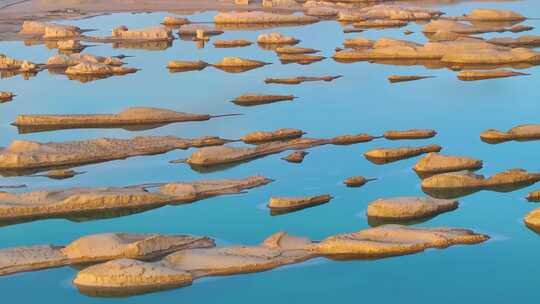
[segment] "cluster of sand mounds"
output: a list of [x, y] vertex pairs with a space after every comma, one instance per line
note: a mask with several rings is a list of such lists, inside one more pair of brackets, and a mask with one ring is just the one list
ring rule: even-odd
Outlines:
[[119, 259], [89, 267], [79, 272], [73, 282], [77, 285], [81, 292], [93, 295], [130, 295], [189, 285], [197, 278], [208, 276], [241, 274], [266, 271], [286, 265], [299, 263], [315, 257], [324, 257], [334, 259], [358, 259], [381, 258], [422, 252], [429, 248], [445, 248], [460, 244], [478, 244], [490, 239], [487, 235], [478, 234], [466, 229], [448, 228], [414, 228], [398, 225], [386, 225], [375, 228], [367, 229], [352, 233], [331, 236], [319, 242], [314, 242], [304, 237], [292, 236], [283, 232], [277, 233], [269, 237], [257, 246], [232, 246], [201, 249], [186, 249], [175, 252], [156, 262], [143, 262], [131, 259]]
[[435, 42], [429, 42], [424, 45], [406, 41], [383, 38], [373, 44], [371, 48], [338, 51], [334, 54], [333, 58], [337, 60], [438, 60], [445, 64], [464, 65], [477, 65], [482, 64], [491, 65], [519, 63], [535, 63], [540, 62], [540, 53], [534, 51], [526, 48], [511, 48], [498, 46], [485, 41], [469, 38], [459, 38], [453, 41]]
[[18, 60], [3, 54], [0, 54], [0, 70], [6, 70], [24, 73], [27, 72], [31, 73], [32, 72], [36, 72], [39, 70], [38, 69], [37, 65], [27, 60]]
[[480, 134], [481, 139], [485, 142], [494, 144], [513, 140], [520, 141], [535, 140], [540, 139], [540, 124], [526, 124], [517, 126], [505, 132], [491, 129], [485, 131]]
[[143, 260], [162, 257], [170, 253], [187, 249], [215, 247], [214, 241], [206, 237], [201, 237], [185, 235], [134, 234], [128, 233], [106, 233], [86, 236], [76, 240], [65, 246], [41, 245], [0, 249], [0, 275], [6, 275], [26, 271], [80, 264], [96, 263], [123, 258]]
[[410, 21], [429, 20], [437, 18], [443, 14], [442, 12], [425, 8], [390, 5], [374, 5], [359, 9], [341, 11], [338, 15], [338, 21], [351, 22], [369, 20], [387, 20]]
[[273, 33], [266, 34], [262, 34], [257, 37], [257, 42], [261, 44], [281, 44], [292, 45], [296, 44], [300, 42], [300, 40], [294, 37], [290, 36], [286, 36], [280, 33], [276, 32], [271, 32]]
[[60, 68], [72, 66], [82, 63], [96, 63], [108, 65], [113, 66], [122, 66], [124, 63], [120, 59], [112, 57], [96, 56], [90, 54], [86, 54], [76, 53], [77, 54], [65, 55], [54, 55], [48, 58], [47, 62], [47, 66], [51, 68]]
[[125, 40], [142, 40], [149, 41], [172, 40], [173, 38], [171, 30], [166, 28], [160, 27], [152, 27], [141, 29], [131, 29], [131, 30], [124, 26], [120, 26], [112, 31], [112, 37], [115, 38]]
[[[260, 176], [254, 176], [242, 179], [207, 180], [188, 182], [176, 182], [125, 187], [93, 188], [72, 188], [57, 190], [48, 190], [19, 193], [0, 192], [0, 219], [4, 222], [20, 222], [40, 219], [61, 217], [66, 218], [75, 218], [81, 215], [116, 211], [147, 210], [170, 204], [192, 203], [207, 198], [222, 195], [240, 193], [245, 190], [265, 185], [273, 180]], [[160, 186], [157, 191], [151, 192], [146, 189], [152, 186]]]
[[436, 145], [427, 145], [420, 147], [410, 147], [388, 148], [378, 148], [370, 150], [364, 153], [365, 158], [372, 162], [376, 164], [384, 164], [396, 161], [413, 157], [423, 154], [433, 152], [439, 152], [443, 147]]
[[33, 21], [24, 21], [21, 27], [19, 34], [24, 35], [38, 36], [44, 39], [55, 39], [76, 38], [81, 35], [82, 31], [79, 27], [68, 25], [62, 25], [58, 24], [48, 23]]
[[229, 13], [222, 12], [215, 16], [214, 20], [216, 24], [302, 24], [311, 23], [319, 21], [319, 19], [315, 17], [310, 16], [296, 15], [291, 14], [287, 15], [283, 14], [278, 14], [263, 12], [227, 12]]
[[77, 165], [100, 162], [142, 155], [150, 155], [164, 153], [172, 150], [213, 145], [221, 145], [230, 141], [216, 137], [204, 137], [193, 139], [183, 139], [172, 136], [142, 136], [129, 139], [121, 139], [105, 138], [75, 141], [41, 143], [33, 141], [15, 140], [7, 147], [0, 150], [0, 170], [15, 170], [47, 168], [58, 166]]
[[439, 198], [452, 198], [467, 195], [478, 191], [485, 190], [500, 192], [508, 192], [528, 186], [540, 181], [540, 174], [528, 172], [522, 169], [511, 169], [492, 176], [488, 178], [465, 171], [438, 174], [423, 180], [422, 183], [422, 189], [431, 196]]

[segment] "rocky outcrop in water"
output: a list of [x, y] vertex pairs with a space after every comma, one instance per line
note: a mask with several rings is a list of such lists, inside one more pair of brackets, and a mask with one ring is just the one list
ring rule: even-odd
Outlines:
[[458, 208], [459, 204], [456, 200], [445, 200], [429, 198], [411, 197], [396, 197], [398, 198], [379, 199], [370, 203], [367, 210], [367, 215], [370, 221], [383, 222], [395, 222], [417, 220], [428, 218], [446, 212], [453, 210]]
[[374, 163], [379, 164], [384, 164], [400, 160], [417, 156], [423, 154], [433, 152], [438, 152], [443, 148], [437, 145], [426, 145], [428, 146], [416, 147], [411, 147], [389, 148], [381, 148], [373, 149], [364, 153], [365, 158]]
[[492, 129], [487, 130], [481, 133], [480, 136], [482, 140], [487, 143], [493, 144], [516, 140], [517, 141], [522, 141], [535, 140], [540, 139], [540, 124], [526, 124], [517, 126], [505, 132]]

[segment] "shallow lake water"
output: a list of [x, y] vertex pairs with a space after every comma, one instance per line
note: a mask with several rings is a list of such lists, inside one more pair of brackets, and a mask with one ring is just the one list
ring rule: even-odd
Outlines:
[[[333, 234], [355, 231], [369, 227], [364, 213], [369, 202], [382, 197], [423, 195], [419, 179], [411, 169], [418, 157], [380, 166], [372, 164], [362, 156], [365, 151], [377, 147], [417, 146], [430, 143], [441, 144], [444, 153], [484, 159], [484, 169], [478, 172], [487, 176], [511, 168], [520, 168], [539, 173], [540, 141], [518, 142], [489, 145], [479, 139], [480, 132], [490, 128], [507, 129], [521, 123], [538, 123], [539, 81], [540, 66], [521, 70], [533, 76], [473, 82], [459, 82], [454, 71], [416, 66], [393, 66], [363, 62], [344, 64], [329, 59], [309, 65], [280, 64], [273, 52], [260, 49], [256, 44], [245, 48], [216, 49], [210, 44], [199, 50], [193, 41], [175, 40], [171, 48], [159, 51], [113, 48], [108, 44], [87, 48], [85, 52], [97, 55], [132, 54], [125, 62], [142, 70], [135, 74], [83, 83], [44, 71], [26, 81], [20, 76], [0, 80], [0, 89], [12, 91], [18, 95], [11, 103], [0, 104], [0, 146], [7, 146], [12, 140], [61, 141], [102, 137], [128, 138], [139, 135], [173, 135], [186, 138], [209, 135], [235, 139], [250, 131], [288, 127], [303, 129], [313, 138], [365, 132], [377, 136], [390, 129], [431, 128], [440, 133], [432, 139], [416, 141], [376, 141], [350, 146], [325, 146], [311, 149], [302, 165], [291, 164], [278, 159], [288, 152], [259, 159], [218, 172], [200, 173], [183, 164], [168, 164], [170, 160], [187, 157], [193, 150], [139, 157], [79, 167], [85, 174], [57, 182], [41, 177], [2, 177], [0, 184], [28, 184], [28, 189], [130, 185], [150, 182], [183, 181], [216, 178], [236, 178], [260, 174], [276, 180], [273, 184], [251, 190], [245, 194], [208, 199], [191, 205], [169, 206], [127, 216], [82, 222], [54, 219], [0, 227], [0, 248], [39, 244], [64, 244], [84, 235], [106, 232], [184, 233], [211, 236], [221, 244], [256, 244], [277, 231], [283, 231], [317, 240]], [[80, 294], [71, 282], [77, 270], [69, 267], [0, 277], [0, 293], [4, 302], [33, 303], [40, 301], [64, 303], [174, 303], [178, 302], [227, 303], [326, 302], [330, 301], [384, 303], [532, 303], [537, 301], [537, 282], [533, 271], [540, 253], [540, 236], [525, 227], [521, 219], [535, 206], [523, 198], [536, 187], [532, 186], [510, 193], [480, 192], [460, 199], [460, 208], [418, 225], [431, 227], [444, 226], [469, 228], [491, 235], [491, 240], [480, 245], [452, 247], [444, 250], [429, 250], [419, 254], [378, 260], [338, 262], [322, 259], [261, 273], [204, 279], [184, 288], [121, 299], [93, 298]], [[69, 130], [20, 135], [11, 124], [17, 114], [44, 113], [114, 113], [131, 106], [153, 106], [188, 112], [217, 114], [240, 113], [245, 115], [200, 122], [171, 124], [160, 128], [136, 132], [119, 129]], [[302, 39], [300, 46], [318, 48], [329, 58], [345, 38], [356, 34], [343, 34], [339, 23], [327, 21], [311, 25], [252, 31], [228, 31], [217, 39], [245, 38], [254, 41], [259, 33], [277, 31]], [[225, 56], [238, 56], [275, 63], [245, 73], [231, 74], [210, 67], [202, 71], [170, 74], [165, 67], [169, 60], [202, 60], [215, 63]], [[115, 14], [64, 23], [95, 29], [94, 35], [108, 34], [118, 24], [134, 27], [157, 25], [167, 13]], [[270, 196], [313, 195], [330, 193], [336, 198], [328, 204], [280, 216], [272, 216], [265, 206]], [[476, 7], [509, 8], [531, 17], [540, 17], [540, 2], [533, 0], [512, 2], [473, 2], [439, 7], [449, 15], [463, 14]], [[21, 42], [0, 42], [0, 53], [41, 63], [57, 52], [42, 45], [26, 46]], [[301, 97], [295, 101], [245, 108], [234, 105], [230, 100], [247, 92], [289, 94]], [[331, 83], [317, 82], [293, 86], [264, 84], [265, 77], [319, 76], [332, 74], [345, 76]], [[360, 35], [370, 38], [389, 37], [425, 42], [420, 25], [414, 23], [406, 27], [416, 33], [405, 37], [402, 30], [369, 30]], [[413, 82], [390, 84], [385, 77], [392, 74], [423, 74], [437, 77]], [[341, 181], [356, 174], [379, 179], [359, 189], [344, 188]], [[211, 21], [215, 12], [189, 15], [192, 20]], [[540, 29], [540, 21], [530, 20], [525, 22]], [[483, 37], [505, 36], [509, 34], [490, 34]], [[538, 29], [524, 34], [540, 34]]]

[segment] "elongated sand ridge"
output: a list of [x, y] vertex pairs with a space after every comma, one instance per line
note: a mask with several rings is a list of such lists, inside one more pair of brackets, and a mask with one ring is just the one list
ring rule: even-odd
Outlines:
[[121, 139], [105, 138], [57, 143], [51, 142], [47, 143], [19, 140], [14, 141], [7, 147], [0, 150], [0, 170], [34, 169], [49, 168], [57, 166], [78, 165], [108, 161], [118, 159], [123, 159], [134, 156], [159, 154], [178, 149], [187, 149], [191, 147], [200, 147], [226, 144], [229, 140], [216, 137], [204, 137], [192, 139], [183, 139], [172, 136], [141, 136], [128, 139]]
[[80, 188], [71, 188], [60, 190], [48, 190], [19, 193], [0, 192], [0, 221], [10, 222], [35, 220], [56, 217], [66, 217], [110, 211], [137, 210], [155, 208], [170, 204], [192, 203], [203, 199], [220, 195], [240, 193], [244, 190], [268, 184], [273, 180], [260, 176], [254, 176], [242, 179], [229, 179], [207, 180], [188, 182], [159, 183], [157, 191], [151, 192], [147, 190], [153, 184], [128, 187]]
[[30, 130], [33, 128], [39, 130], [40, 128], [52, 130], [56, 129], [85, 128], [113, 127], [117, 126], [138, 125], [165, 124], [178, 122], [205, 121], [219, 116], [215, 116], [207, 114], [197, 114], [175, 111], [166, 109], [145, 107], [133, 107], [122, 111], [117, 114], [73, 114], [63, 115], [59, 114], [53, 115], [18, 115], [15, 122], [12, 124], [23, 130], [27, 129]]

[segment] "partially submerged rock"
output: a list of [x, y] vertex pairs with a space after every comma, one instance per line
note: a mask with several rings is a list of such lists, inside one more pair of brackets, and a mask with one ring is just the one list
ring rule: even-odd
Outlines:
[[413, 168], [414, 171], [420, 175], [427, 175], [439, 173], [460, 171], [467, 170], [477, 170], [483, 167], [483, 161], [467, 157], [459, 156], [444, 155], [437, 153], [430, 153], [422, 158], [417, 162]]
[[213, 43], [216, 48], [224, 48], [243, 47], [248, 46], [252, 44], [252, 42], [247, 40], [240, 39], [236, 39], [234, 40], [217, 40]]
[[295, 54], [280, 54], [279, 57], [280, 61], [284, 64], [288, 63], [309, 64], [323, 60], [327, 57], [315, 55]]
[[319, 19], [315, 17], [310, 16], [277, 14], [264, 12], [259, 12], [255, 11], [253, 12], [236, 12], [226, 13], [224, 12], [220, 13], [214, 17], [214, 22], [217, 24], [302, 24], [313, 23], [319, 21]]
[[185, 61], [175, 60], [173, 61], [169, 61], [167, 65], [167, 68], [172, 71], [189, 71], [202, 70], [208, 66], [208, 63], [205, 62], [200, 60], [196, 61]]
[[121, 67], [124, 63], [120, 59], [112, 57], [96, 56], [90, 54], [86, 54], [76, 53], [77, 54], [65, 55], [54, 55], [48, 58], [47, 63], [47, 67], [52, 68], [66, 68], [70, 66], [74, 66], [83, 63], [96, 63], [112, 66], [116, 66]]
[[511, 71], [512, 70], [497, 69], [499, 70], [477, 71], [472, 70], [466, 71], [462, 71], [458, 73], [458, 79], [465, 81], [471, 81], [491, 79], [498, 78], [504, 78], [518, 76], [527, 76], [531, 74], [519, 72]]
[[408, 25], [408, 21], [398, 20], [373, 19], [375, 20], [369, 20], [359, 21], [352, 24], [356, 28], [386, 28], [403, 27], [407, 25]]
[[291, 78], [267, 78], [265, 79], [265, 83], [270, 84], [286, 84], [295, 85], [300, 84], [304, 82], [312, 82], [319, 81], [330, 82], [336, 79], [343, 77], [342, 75], [338, 75], [336, 76], [332, 76], [310, 77], [302, 76]]
[[282, 34], [277, 32], [273, 32], [273, 33], [266, 34], [262, 34], [257, 37], [257, 42], [261, 44], [269, 44], [288, 45], [292, 45], [296, 44], [300, 42], [297, 38], [289, 36], [286, 36]]
[[254, 60], [246, 59], [238, 57], [224, 57], [221, 61], [212, 65], [215, 67], [223, 70], [229, 72], [241, 72], [246, 71], [264, 66], [270, 64], [266, 62]]
[[301, 151], [297, 151], [293, 152], [286, 156], [281, 158], [281, 159], [291, 163], [302, 163], [305, 157], [306, 156], [310, 153], [302, 150]]
[[298, 129], [283, 128], [273, 131], [262, 131], [252, 132], [247, 134], [241, 138], [242, 142], [250, 144], [255, 143], [261, 143], [273, 141], [284, 140], [292, 139], [301, 137], [306, 133]]
[[442, 15], [442, 12], [418, 7], [410, 7], [394, 5], [374, 5], [365, 7], [365, 8], [342, 11], [341, 10], [338, 16], [338, 21], [351, 22], [377, 19], [386, 20], [410, 21], [427, 20], [436, 18]]
[[51, 170], [46, 173], [46, 175], [48, 178], [60, 180], [74, 177], [74, 176], [82, 173], [78, 172], [77, 172], [73, 170]]
[[320, 242], [314, 242], [304, 237], [299, 237], [280, 232], [269, 237], [257, 246], [234, 246], [180, 250], [167, 256], [163, 259], [155, 262], [138, 262], [134, 260], [121, 259], [89, 267], [79, 272], [74, 281], [81, 292], [92, 295], [130, 295], [187, 285], [195, 279], [207, 276], [217, 276], [241, 274], [266, 271], [286, 265], [299, 263], [317, 257], [324, 257], [332, 259], [365, 259], [382, 258], [422, 252], [429, 248], [444, 248], [460, 244], [478, 244], [490, 239], [487, 235], [478, 234], [470, 230], [453, 228], [417, 228], [398, 225], [386, 225], [375, 228], [366, 229], [356, 232], [331, 236]]
[[292, 95], [267, 95], [248, 93], [250, 94], [245, 94], [236, 98], [231, 102], [241, 106], [252, 106], [266, 104], [273, 103], [281, 101], [293, 101], [296, 97]]
[[12, 93], [11, 92], [1, 91], [0, 94], [0, 101], [1, 103], [6, 102], [12, 101], [12, 100], [15, 95]]
[[524, 219], [524, 222], [527, 227], [534, 231], [538, 233], [540, 233], [540, 208], [538, 208], [528, 213]]
[[150, 41], [171, 40], [174, 38], [171, 30], [166, 28], [160, 27], [152, 27], [141, 29], [129, 29], [125, 26], [121, 26], [112, 30], [112, 37], [117, 39], [126, 40], [139, 40]]
[[471, 24], [453, 20], [444, 20], [441, 19], [432, 21], [424, 26], [423, 31], [425, 33], [435, 33], [440, 31], [445, 32], [452, 32], [460, 34], [483, 34], [481, 33], [516, 31], [516, 28], [508, 27], [501, 26], [496, 24], [494, 25], [486, 25], [471, 23]]
[[72, 242], [66, 246], [40, 245], [28, 247], [20, 247], [0, 249], [0, 276], [26, 271], [80, 264], [102, 262], [122, 258], [127, 258], [145, 260], [162, 257], [172, 252], [188, 249], [215, 247], [214, 240], [204, 237], [181, 235], [138, 234], [120, 233], [105, 233], [86, 236]]
[[0, 54], [0, 70], [6, 70], [21, 73], [31, 73], [39, 71], [39, 69], [36, 64], [26, 60], [21, 60], [15, 59], [3, 54]]
[[405, 82], [418, 80], [430, 78], [432, 78], [435, 76], [431, 76], [413, 75], [392, 75], [388, 77], [389, 82], [394, 83], [401, 82]]
[[477, 9], [473, 9], [470, 13], [465, 15], [466, 19], [474, 21], [498, 21], [496, 22], [505, 21], [523, 21], [527, 18], [516, 12], [508, 10], [503, 10], [491, 9], [479, 8]]
[[509, 141], [515, 140], [520, 141], [535, 140], [540, 139], [540, 124], [526, 124], [517, 126], [505, 132], [492, 129], [482, 132], [480, 136], [482, 140], [487, 143], [494, 144]]
[[86, 75], [106, 76], [119, 75], [123, 75], [137, 72], [139, 70], [135, 68], [124, 67], [118, 66], [112, 66], [105, 64], [99, 63], [95, 63], [83, 62], [76, 65], [68, 67], [65, 71], [65, 74], [69, 76]]
[[179, 35], [182, 36], [195, 36], [197, 32], [198, 31], [202, 31], [202, 33], [206, 36], [213, 36], [223, 34], [224, 32], [212, 26], [208, 26], [200, 24], [188, 24], [180, 27], [179, 31]]
[[163, 18], [162, 24], [168, 26], [180, 26], [191, 23], [189, 19], [180, 17], [171, 16], [167, 16]]
[[353, 187], [351, 188], [357, 187], [361, 187], [365, 185], [367, 183], [377, 179], [368, 179], [362, 176], [354, 176], [346, 179], [343, 183], [348, 187]]
[[364, 154], [365, 158], [372, 162], [376, 164], [383, 164], [400, 160], [417, 156], [423, 154], [433, 152], [438, 152], [443, 148], [438, 145], [427, 145], [420, 147], [411, 147], [389, 148], [379, 148], [368, 151]]
[[34, 131], [41, 131], [62, 129], [83, 128], [109, 128], [114, 127], [137, 126], [166, 124], [178, 122], [205, 121], [218, 117], [223, 117], [224, 115], [213, 116], [208, 114], [197, 114], [175, 111], [166, 109], [146, 107], [133, 107], [124, 110], [117, 114], [71, 114], [63, 115], [59, 114], [51, 115], [18, 115], [13, 125], [17, 126], [22, 133], [28, 133]]
[[178, 149], [187, 149], [191, 147], [199, 147], [215, 145], [221, 145], [230, 141], [216, 137], [204, 137], [192, 139], [183, 139], [171, 136], [142, 136], [129, 139], [121, 139], [105, 138], [57, 143], [53, 142], [41, 143], [33, 141], [15, 140], [7, 147], [0, 150], [0, 170], [11, 171], [23, 171], [29, 169], [46, 169], [58, 166], [80, 165], [108, 161], [118, 159], [123, 159], [134, 156], [159, 154]]
[[337, 136], [333, 138], [330, 139], [330, 143], [334, 145], [348, 145], [360, 143], [367, 142], [371, 141], [376, 138], [376, 137], [363, 133], [358, 133], [360, 134], [349, 135], [345, 135]]
[[269, 202], [267, 206], [271, 211], [272, 215], [277, 215], [291, 212], [303, 209], [308, 208], [327, 203], [332, 199], [332, 196], [327, 194], [323, 195], [304, 197], [272, 197]]
[[[62, 190], [44, 191], [36, 191], [24, 193], [14, 193], [0, 192], [0, 220], [4, 222], [19, 222], [50, 218], [75, 218], [79, 215], [111, 212], [117, 210], [124, 210], [141, 209], [147, 210], [160, 207], [169, 204], [179, 204], [192, 203], [207, 198], [221, 195], [241, 193], [245, 190], [265, 185], [273, 181], [261, 176], [253, 176], [242, 179], [216, 180], [207, 180], [188, 182], [177, 182], [126, 187], [106, 188], [71, 188]], [[146, 188], [161, 185], [156, 192], [149, 192]]]
[[363, 47], [372, 47], [375, 42], [372, 40], [363, 37], [359, 37], [361, 36], [350, 39], [346, 39], [343, 44], [345, 48], [346, 47], [348, 48]]
[[398, 198], [381, 199], [371, 202], [368, 206], [367, 213], [368, 219], [372, 222], [384, 223], [385, 222], [397, 222], [404, 221], [419, 220], [435, 216], [442, 213], [457, 209], [459, 205], [458, 201], [452, 200], [445, 200], [429, 198], [413, 197], [396, 197]]
[[56, 42], [57, 48], [61, 51], [81, 51], [87, 46], [82, 45], [79, 40], [75, 40], [71, 39], [72, 40], [64, 40], [58, 41]]
[[533, 202], [540, 202], [540, 190], [536, 190], [538, 191], [529, 192], [526, 198], [528, 201]]
[[279, 54], [312, 54], [320, 52], [320, 50], [318, 50], [310, 48], [290, 47], [284, 46], [280, 46], [275, 49], [276, 53]]
[[44, 39], [55, 39], [64, 38], [79, 37], [82, 31], [79, 27], [68, 25], [63, 25], [51, 23], [46, 23], [34, 21], [24, 21], [21, 28], [19, 34], [24, 35], [38, 36]]
[[329, 7], [310, 7], [304, 11], [307, 16], [312, 16], [324, 18], [334, 17], [338, 15], [339, 11], [335, 8]]
[[396, 130], [386, 131], [383, 135], [385, 139], [392, 140], [415, 139], [425, 139], [434, 137], [438, 133], [434, 130], [430, 129], [412, 129], [408, 130]]
[[528, 172], [522, 169], [512, 169], [497, 174], [491, 177], [487, 178], [467, 172], [444, 173], [432, 176], [422, 181], [422, 189], [431, 196], [439, 198], [453, 198], [467, 195], [478, 191], [485, 190], [500, 192], [510, 192], [533, 184], [540, 181], [540, 174]]

